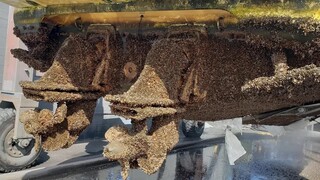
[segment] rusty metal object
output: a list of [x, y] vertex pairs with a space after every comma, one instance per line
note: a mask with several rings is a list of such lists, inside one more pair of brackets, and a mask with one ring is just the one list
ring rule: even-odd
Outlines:
[[126, 63], [123, 70], [125, 75], [128, 80], [131, 80], [137, 77], [137, 65], [133, 64], [135, 63], [129, 62], [127, 63]]

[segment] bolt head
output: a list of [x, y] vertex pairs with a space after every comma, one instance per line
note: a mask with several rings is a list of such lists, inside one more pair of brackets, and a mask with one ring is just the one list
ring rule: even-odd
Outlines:
[[19, 142], [19, 146], [20, 146], [24, 148], [28, 147], [30, 143], [30, 141], [28, 140], [23, 140]]
[[306, 111], [306, 109], [304, 108], [299, 108], [298, 111], [300, 113], [305, 113]]

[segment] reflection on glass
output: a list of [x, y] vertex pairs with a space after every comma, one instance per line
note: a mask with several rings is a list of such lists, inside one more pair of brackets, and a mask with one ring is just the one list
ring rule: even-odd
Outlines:
[[[315, 168], [320, 167], [320, 142], [307, 140], [302, 134], [290, 134], [279, 138], [261, 137], [256, 137], [254, 134], [249, 137], [240, 138], [242, 144], [248, 153], [237, 160], [234, 166], [230, 166], [224, 143], [217, 143], [205, 144], [208, 146], [196, 146], [173, 153], [169, 155], [160, 170], [154, 174], [150, 176], [137, 169], [130, 171], [129, 180], [136, 180], [144, 179], [153, 180], [203, 180], [222, 179], [226, 180], [239, 179], [247, 179], [251, 180], [262, 179], [309, 179], [306, 177], [319, 177], [320, 173]], [[122, 180], [120, 173], [121, 169], [117, 162], [112, 165], [105, 165], [97, 167], [90, 167], [59, 177], [54, 177], [54, 179], [72, 180], [89, 179], [107, 180], [111, 179]]]
[[176, 170], [176, 174], [175, 179], [178, 180], [192, 180], [201, 179], [205, 176], [205, 171], [203, 163], [203, 149], [197, 149], [193, 150], [182, 152], [177, 153]]

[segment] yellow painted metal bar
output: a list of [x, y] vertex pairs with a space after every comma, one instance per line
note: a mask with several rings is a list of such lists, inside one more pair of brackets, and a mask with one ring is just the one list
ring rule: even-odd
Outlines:
[[81, 22], [86, 23], [96, 23], [121, 24], [139, 24], [143, 25], [145, 24], [153, 26], [158, 26], [174, 24], [185, 23], [208, 23], [217, 22], [221, 17], [224, 18], [224, 23], [228, 24], [229, 23], [233, 24], [237, 22], [237, 18], [229, 12], [224, 10], [214, 9], [210, 9], [206, 10], [169, 10], [155, 11], [133, 12], [115, 12], [93, 13], [82, 13], [66, 14], [62, 14], [47, 16], [44, 19], [44, 21], [56, 24], [65, 25], [69, 25], [74, 23], [77, 19], [81, 19]]
[[[32, 24], [44, 22], [50, 22], [53, 24], [68, 25], [73, 24], [79, 19], [84, 23], [103, 23], [127, 25], [128, 24], [142, 24], [154, 26], [158, 26], [182, 23], [210, 23], [218, 20], [218, 18], [224, 17], [224, 23], [232, 23], [236, 22], [235, 17], [239, 19], [262, 18], [302, 18], [320, 23], [320, 2], [314, 0], [310, 0], [314, 4], [306, 3], [299, 5], [300, 0], [292, 0], [289, 4], [277, 3], [250, 3], [242, 4], [229, 2], [224, 4], [215, 3], [210, 5], [206, 4], [182, 4], [177, 1], [161, 5], [155, 4], [153, 0], [114, 0], [110, 1], [104, 0], [11, 0], [0, 0], [0, 2], [4, 2], [17, 7], [21, 7], [25, 6], [28, 8], [17, 8], [15, 15], [15, 21], [16, 25]], [[29, 4], [37, 5], [39, 6], [32, 6]], [[212, 0], [212, 3], [216, 1]]]

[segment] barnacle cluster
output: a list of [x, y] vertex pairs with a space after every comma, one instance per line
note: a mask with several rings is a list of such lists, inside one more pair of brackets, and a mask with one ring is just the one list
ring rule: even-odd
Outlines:
[[[53, 58], [51, 65], [40, 80], [33, 82], [22, 82], [21, 86], [26, 97], [36, 100], [42, 100], [50, 102], [59, 102], [56, 112], [45, 110], [26, 111], [21, 118], [27, 131], [43, 140], [43, 147], [48, 150], [54, 150], [70, 146], [90, 123], [93, 115], [96, 99], [102, 97], [111, 102], [111, 109], [113, 113], [132, 120], [132, 129], [124, 127], [113, 127], [106, 132], [106, 138], [109, 143], [104, 151], [104, 156], [110, 159], [119, 161], [123, 168], [122, 174], [124, 178], [128, 177], [128, 168], [139, 168], [150, 175], [158, 170], [165, 159], [167, 154], [179, 140], [178, 131], [178, 119], [194, 119], [208, 121], [237, 117], [253, 114], [258, 114], [277, 109], [299, 105], [320, 100], [320, 69], [320, 45], [318, 32], [312, 32], [313, 40], [298, 39], [306, 32], [300, 32], [289, 37], [283, 35], [281, 27], [284, 21], [265, 20], [261, 25], [260, 20], [254, 21], [245, 20], [240, 22], [239, 29], [211, 31], [204, 25], [178, 25], [161, 32], [152, 34], [144, 33], [136, 35], [129, 33], [121, 33], [109, 27], [104, 31], [100, 31], [93, 33], [70, 35], [64, 42]], [[35, 58], [22, 58], [30, 66], [34, 65]], [[149, 117], [153, 119], [151, 129], [147, 130], [146, 121]], [[287, 124], [292, 120], [277, 120], [279, 126]], [[287, 31], [296, 33], [293, 29], [295, 22]], [[44, 61], [39, 60], [37, 66]]]

